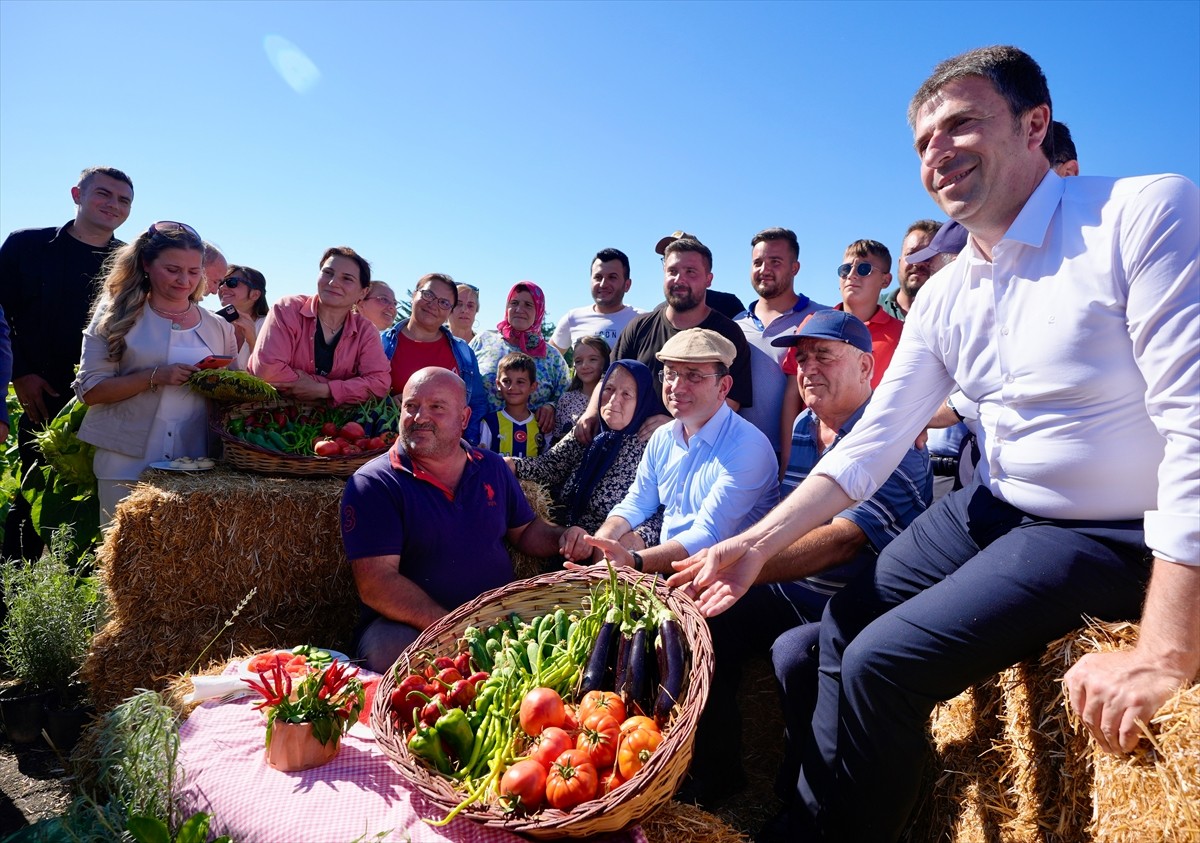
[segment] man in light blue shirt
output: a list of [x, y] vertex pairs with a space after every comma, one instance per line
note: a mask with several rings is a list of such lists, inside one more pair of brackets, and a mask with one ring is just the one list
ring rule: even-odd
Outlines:
[[[618, 565], [631, 565], [639, 570], [670, 574], [671, 564], [734, 534], [763, 517], [778, 502], [777, 464], [773, 449], [763, 433], [732, 411], [725, 401], [733, 380], [728, 371], [737, 351], [732, 342], [714, 331], [694, 327], [674, 335], [655, 356], [662, 362], [663, 402], [674, 421], [653, 432], [639, 466], [636, 478], [625, 498], [615, 507], [593, 537], [574, 527], [565, 533], [561, 542], [564, 555], [571, 560], [592, 556], [594, 547]], [[632, 530], [662, 506], [664, 511], [660, 545], [642, 552], [641, 541]]]

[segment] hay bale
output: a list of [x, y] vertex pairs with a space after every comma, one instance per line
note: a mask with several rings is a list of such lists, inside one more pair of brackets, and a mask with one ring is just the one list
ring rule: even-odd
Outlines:
[[[543, 558], [530, 556], [521, 552], [505, 539], [505, 546], [512, 560], [516, 579], [524, 579], [561, 569], [563, 561], [560, 557]], [[547, 490], [539, 484], [530, 480], [521, 480], [520, 485], [536, 515], [546, 521], [553, 523], [550, 517], [553, 501]]]
[[691, 843], [748, 843], [750, 838], [727, 824], [719, 818], [695, 806], [671, 800], [640, 823], [648, 843], [677, 843], [682, 840]]
[[1101, 752], [1069, 709], [1060, 680], [1067, 669], [1086, 653], [1131, 647], [1137, 632], [1136, 624], [1093, 624], [1050, 644], [1039, 659], [1018, 664], [935, 709], [930, 725], [933, 774], [926, 779], [922, 800], [905, 837], [909, 842], [947, 840], [957, 843], [984, 841], [1059, 843], [1094, 840], [1115, 843], [1142, 843], [1147, 840], [1200, 842], [1200, 685], [1182, 689], [1165, 706], [1150, 726], [1149, 740], [1129, 757]]
[[209, 610], [228, 616], [252, 588], [258, 588], [257, 598], [247, 611], [267, 621], [276, 611], [298, 610], [313, 602], [331, 612], [353, 607], [354, 587], [342, 546], [339, 519], [342, 479], [271, 479], [220, 469], [196, 475], [151, 473], [122, 504], [98, 556], [115, 617], [172, 622], [183, 615]]

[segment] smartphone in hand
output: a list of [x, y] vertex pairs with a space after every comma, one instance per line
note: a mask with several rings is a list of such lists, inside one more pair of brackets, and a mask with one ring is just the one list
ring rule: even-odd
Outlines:
[[196, 363], [198, 369], [210, 369], [225, 368], [235, 359], [233, 356], [215, 355], [211, 355]]
[[238, 319], [239, 315], [235, 306], [231, 304], [223, 307], [217, 310], [216, 313], [222, 317], [228, 322], [233, 323]]

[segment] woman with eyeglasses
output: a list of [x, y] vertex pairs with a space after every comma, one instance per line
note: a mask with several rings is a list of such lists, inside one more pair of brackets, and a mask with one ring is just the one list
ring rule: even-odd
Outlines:
[[269, 308], [265, 294], [266, 280], [262, 273], [248, 266], [231, 265], [217, 287], [218, 297], [223, 307], [233, 306], [237, 314], [235, 320], [228, 320], [233, 325], [238, 344], [238, 360], [240, 368], [246, 369], [258, 335], [269, 312]]
[[[657, 386], [648, 367], [636, 360], [622, 359], [608, 365], [599, 386], [599, 431], [589, 445], [583, 445], [573, 436], [565, 436], [546, 453], [530, 459], [505, 459], [517, 478], [537, 482], [548, 489], [554, 501], [550, 519], [561, 526], [579, 526], [592, 535], [632, 487], [646, 444], [636, 434], [652, 410]], [[628, 535], [639, 537], [641, 544], [629, 549], [638, 550], [659, 544], [663, 513], [657, 512]]]
[[522, 352], [534, 358], [537, 369], [537, 386], [529, 402], [541, 431], [554, 431], [555, 405], [559, 397], [566, 391], [570, 378], [566, 363], [557, 349], [549, 345], [541, 332], [545, 309], [544, 292], [531, 281], [521, 281], [514, 285], [507, 298], [504, 317], [497, 325], [497, 330], [482, 332], [471, 342], [487, 392], [490, 412], [505, 409], [495, 385], [499, 360], [510, 353]]
[[369, 263], [349, 246], [327, 248], [321, 259], [316, 295], [287, 295], [271, 308], [249, 362], [249, 371], [301, 403], [356, 404], [389, 394], [390, 368], [377, 329], [362, 315], [353, 309], [367, 294], [371, 283]]
[[474, 352], [467, 343], [452, 334], [444, 322], [457, 303], [457, 288], [451, 276], [440, 273], [430, 273], [419, 279], [413, 292], [410, 317], [383, 332], [382, 339], [385, 352], [391, 359], [391, 388], [394, 396], [400, 397], [410, 377], [419, 370], [429, 366], [444, 368], [457, 373], [465, 383], [468, 403], [471, 413], [464, 436], [472, 445], [479, 443], [481, 421], [488, 411], [485, 389]]
[[395, 294], [386, 282], [378, 281], [372, 281], [369, 286], [367, 294], [356, 307], [356, 311], [365, 317], [381, 332], [393, 326], [396, 320], [397, 312], [397, 300]]
[[97, 476], [102, 525], [110, 522], [117, 506], [150, 462], [207, 455], [207, 415], [205, 399], [184, 385], [201, 360], [212, 355], [233, 357], [238, 349], [233, 326], [196, 304], [207, 291], [202, 268], [202, 240], [194, 229], [180, 222], [156, 222], [133, 242], [119, 248], [108, 261], [102, 291], [94, 304], [90, 323], [84, 331], [80, 366], [73, 388], [80, 401], [90, 406], [78, 436], [96, 447], [93, 468]]
[[478, 288], [468, 284], [459, 283], [457, 287], [458, 299], [446, 323], [452, 333], [457, 337], [469, 343], [476, 337], [474, 326], [479, 307]]

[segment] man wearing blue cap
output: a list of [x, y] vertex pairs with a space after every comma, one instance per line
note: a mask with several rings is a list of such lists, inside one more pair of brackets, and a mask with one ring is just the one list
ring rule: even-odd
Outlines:
[[[786, 736], [785, 753], [776, 784], [784, 799], [793, 788], [800, 766], [800, 751], [816, 700], [818, 623], [829, 597], [857, 576], [870, 575], [879, 552], [928, 507], [933, 487], [928, 453], [910, 447], [899, 465], [868, 500], [851, 505], [776, 556], [740, 601], [729, 611], [709, 619], [714, 648], [714, 674], [705, 711], [699, 723], [690, 775], [678, 797], [711, 809], [742, 783], [740, 718], [737, 707], [742, 665], [749, 656], [769, 650], [781, 686]], [[832, 451], [862, 416], [870, 401], [874, 362], [872, 337], [866, 325], [850, 313], [827, 309], [813, 313], [797, 331], [771, 340], [774, 347], [796, 347], [797, 385], [807, 407], [794, 422], [789, 459], [780, 494], [787, 495], [807, 477], [822, 456]]]
[[1013, 46], [974, 49], [938, 65], [908, 107], [923, 186], [946, 214], [969, 232], [966, 250], [923, 288], [887, 374], [860, 423], [784, 502], [752, 529], [676, 565], [709, 616], [726, 610], [780, 553], [852, 501], [867, 499], [886, 478], [954, 387], [978, 404], [981, 458], [974, 484], [943, 497], [879, 554], [873, 577], [857, 579], [831, 599], [822, 618], [818, 698], [791, 807], [760, 837], [764, 840], [894, 841], [901, 836], [918, 796], [932, 707], [1044, 648], [1092, 619], [1141, 621], [1138, 642], [1131, 651], [1087, 654], [1063, 677], [1070, 704], [1104, 752], [1130, 752], [1162, 704], [1200, 672], [1200, 471], [1200, 192], [1190, 180], [1171, 174], [1122, 179], [1057, 176], [1041, 149], [1052, 119], [1046, 78], [1034, 59]]

